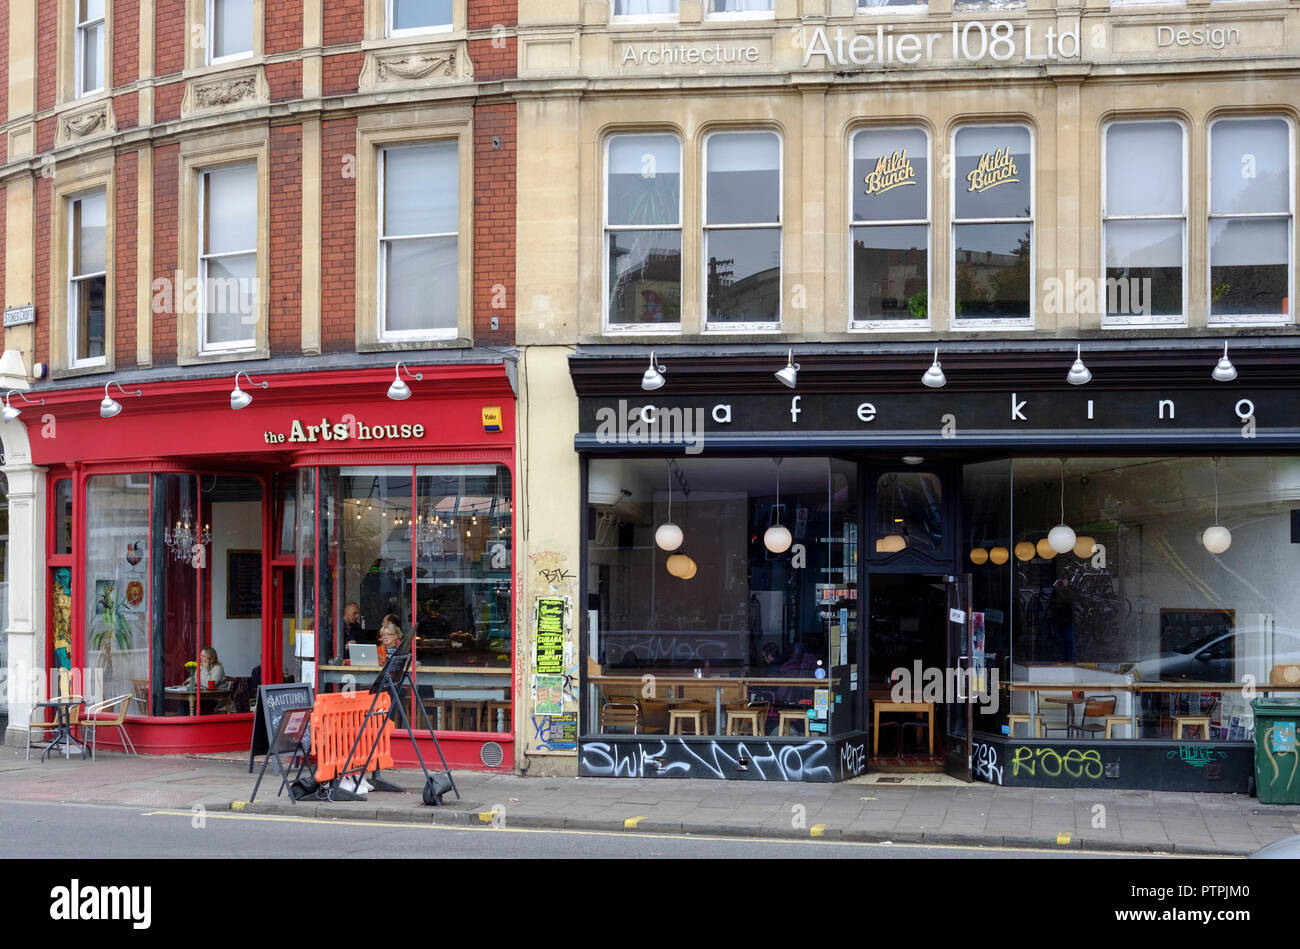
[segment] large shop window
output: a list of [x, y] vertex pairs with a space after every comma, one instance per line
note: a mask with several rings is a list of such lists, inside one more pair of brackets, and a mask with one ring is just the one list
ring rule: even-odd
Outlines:
[[381, 197], [379, 302], [382, 340], [454, 338], [458, 329], [459, 275], [459, 162], [457, 141], [384, 148], [381, 152], [380, 191]]
[[909, 321], [909, 328], [926, 328], [929, 314], [929, 148], [927, 132], [918, 128], [861, 130], [854, 135], [852, 149], [852, 277], [853, 323], [857, 328], [881, 324], [896, 329], [901, 321]]
[[1105, 179], [1103, 219], [1105, 247], [1105, 322], [1107, 326], [1158, 323], [1184, 323], [1184, 268], [1186, 241], [1186, 181], [1183, 125], [1174, 121], [1153, 122], [1122, 122], [1110, 124], [1105, 131]]
[[620, 135], [609, 138], [607, 153], [606, 220], [605, 236], [607, 259], [606, 295], [607, 323], [611, 328], [680, 328], [681, 316], [682, 249], [681, 144], [675, 135], [658, 134], [654, 135]]
[[342, 685], [344, 675], [374, 680], [381, 625], [392, 622], [403, 634], [415, 633], [417, 682], [421, 701], [435, 729], [508, 732], [512, 727], [510, 693], [513, 636], [511, 614], [511, 480], [508, 468], [492, 465], [320, 468], [321, 514], [320, 563], [329, 565], [320, 577], [320, 656], [326, 659], [322, 688]]
[[1219, 324], [1250, 322], [1290, 322], [1289, 299], [1291, 293], [1293, 248], [1294, 158], [1291, 124], [1286, 119], [1269, 117], [1220, 119], [1210, 129], [1210, 166], [1209, 275], [1210, 323]]
[[753, 733], [775, 737], [836, 734], [851, 728], [859, 696], [857, 676], [858, 520], [855, 465], [828, 458], [753, 459], [591, 460], [588, 475], [589, 528], [586, 584], [589, 595], [587, 722], [601, 732], [668, 733], [675, 719], [688, 719], [708, 734]]
[[[1209, 458], [1024, 458], [966, 466], [963, 478], [965, 569], [973, 575], [974, 606], [986, 631], [983, 660], [998, 671], [1008, 701], [982, 708], [975, 729], [1006, 734], [1013, 714], [1017, 737], [1037, 733], [1048, 738], [1249, 741], [1254, 731], [1247, 691], [1300, 693], [1300, 602], [1294, 580], [1300, 557], [1290, 540], [1290, 513], [1300, 495], [1300, 460], [1277, 457]], [[1074, 544], [1058, 552], [1048, 539], [1051, 529], [1063, 521], [1074, 530]]]
[[[94, 680], [85, 691], [106, 698], [126, 694], [148, 694], [149, 646], [146, 622], [151, 586], [149, 571], [150, 497], [148, 476], [130, 475], [92, 476], [86, 480], [86, 556], [82, 590], [76, 591], [83, 603], [84, 619], [81, 653]], [[55, 569], [55, 601], [56, 629], [62, 625], [61, 597], [72, 594], [71, 571]], [[70, 669], [61, 655], [56, 647], [56, 663]], [[138, 706], [131, 710], [142, 714], [146, 709]]]
[[68, 310], [69, 364], [74, 368], [104, 365], [105, 361], [107, 247], [106, 242], [106, 196], [103, 190], [73, 198], [68, 201], [69, 219]]
[[704, 267], [707, 322], [714, 328], [778, 327], [781, 319], [781, 139], [773, 132], [731, 132], [711, 134], [705, 141], [706, 184], [705, 189]]
[[256, 344], [258, 286], [257, 265], [258, 177], [256, 163], [220, 167], [204, 171], [201, 176], [200, 279], [204, 290], [200, 298], [200, 350], [204, 353], [252, 349]]
[[954, 141], [953, 291], [955, 324], [976, 327], [983, 325], [1032, 325], [1033, 284], [1033, 181], [1031, 132], [1025, 127], [1013, 125], [964, 127], [956, 131]]

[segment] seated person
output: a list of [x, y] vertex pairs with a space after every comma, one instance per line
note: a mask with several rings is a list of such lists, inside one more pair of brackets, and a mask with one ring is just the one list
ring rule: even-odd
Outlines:
[[342, 618], [343, 622], [343, 633], [345, 645], [365, 642], [366, 632], [360, 622], [360, 611], [359, 604], [355, 602], [349, 602], [345, 605]]
[[186, 680], [182, 685], [187, 686], [193, 686], [197, 682], [204, 688], [208, 688], [208, 683], [213, 683], [213, 687], [220, 688], [226, 683], [227, 677], [222, 666], [219, 661], [216, 650], [209, 646], [203, 648], [200, 653], [200, 665]]
[[450, 621], [440, 611], [438, 601], [428, 599], [425, 603], [425, 614], [420, 620], [417, 626], [417, 633], [420, 639], [424, 640], [435, 639], [447, 639], [451, 632]]
[[385, 662], [389, 653], [397, 649], [402, 643], [402, 634], [396, 625], [386, 622], [381, 628], [379, 633], [378, 658], [381, 665]]

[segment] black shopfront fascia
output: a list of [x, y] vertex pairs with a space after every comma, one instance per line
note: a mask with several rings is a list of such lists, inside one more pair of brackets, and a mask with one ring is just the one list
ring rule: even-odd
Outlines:
[[[788, 390], [774, 376], [788, 350], [775, 347], [738, 347], [728, 352], [686, 346], [656, 350], [667, 384], [652, 393], [638, 387], [651, 351], [637, 347], [590, 347], [570, 357], [571, 376], [579, 398], [579, 429], [574, 446], [583, 457], [583, 498], [588, 457], [692, 457], [830, 455], [859, 461], [863, 474], [906, 469], [901, 456], [919, 454], [926, 461], [914, 470], [944, 472], [950, 538], [962, 536], [959, 498], [961, 465], [1019, 455], [1285, 455], [1300, 452], [1300, 348], [1278, 345], [1282, 340], [1250, 339], [1233, 344], [1230, 355], [1239, 375], [1232, 383], [1217, 383], [1210, 375], [1223, 349], [1211, 340], [1170, 340], [1084, 351], [1093, 380], [1076, 388], [1064, 380], [1073, 358], [1073, 342], [971, 345], [938, 355], [949, 383], [941, 389], [926, 389], [920, 380], [933, 355], [933, 344], [887, 344], [846, 349], [827, 345], [796, 353], [798, 388]], [[975, 733], [973, 769], [983, 779], [1011, 785], [1245, 792], [1253, 770], [1253, 750], [1247, 743], [1213, 743], [1220, 756], [1211, 767], [1188, 768], [1180, 756], [1185, 742], [1035, 740]], [[779, 743], [729, 739], [682, 741], [686, 754], [665, 745], [662, 737], [587, 735], [580, 743], [580, 773], [655, 776], [671, 762], [687, 762], [678, 775], [761, 779], [841, 780], [857, 773], [851, 762], [865, 755], [865, 731], [824, 741], [825, 767], [782, 768]], [[959, 573], [957, 545], [949, 543], [941, 559], [879, 558], [866, 533], [859, 568], [859, 602], [868, 602], [871, 572]], [[767, 767], [755, 759], [754, 747], [778, 752]], [[869, 510], [868, 476], [858, 485], [861, 510]], [[867, 670], [867, 636], [859, 637], [859, 664]], [[586, 669], [585, 610], [581, 662]], [[584, 564], [587, 508], [583, 505]]]

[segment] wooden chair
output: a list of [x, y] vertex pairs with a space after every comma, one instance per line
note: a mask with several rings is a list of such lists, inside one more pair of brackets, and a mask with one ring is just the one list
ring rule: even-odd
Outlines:
[[139, 704], [138, 714], [145, 715], [149, 714], [149, 679], [133, 679], [133, 703]]
[[447, 729], [448, 700], [422, 699], [423, 706], [433, 728], [439, 731]]
[[[507, 701], [487, 701], [487, 722], [490, 727], [486, 730], [501, 732], [508, 732], [513, 730], [512, 703]], [[499, 722], [502, 727], [497, 727]]]
[[[1105, 738], [1109, 739], [1113, 737], [1113, 728], [1120, 726], [1131, 726], [1133, 723], [1129, 716], [1121, 716], [1111, 715], [1105, 717]], [[1137, 737], [1135, 733], [1130, 737]]]
[[[475, 700], [452, 700], [451, 707], [452, 726], [454, 730], [467, 731], [483, 731], [486, 702]], [[462, 722], [472, 717], [473, 721], [473, 727], [462, 727]]]
[[1184, 728], [1189, 725], [1193, 726], [1199, 729], [1204, 740], [1209, 740], [1210, 716], [1174, 716], [1173, 738], [1180, 741], [1184, 736]]
[[778, 714], [778, 736], [784, 736], [791, 735], [790, 726], [795, 723], [802, 723], [802, 732], [804, 737], [810, 737], [809, 720], [805, 711], [800, 710], [781, 709]]
[[92, 760], [95, 761], [97, 733], [100, 727], [116, 728], [122, 741], [123, 749], [127, 754], [138, 754], [124, 726], [127, 709], [133, 697], [133, 693], [126, 693], [96, 704], [86, 709], [80, 725], [83, 733], [89, 731]]
[[[1013, 713], [1008, 715], [1008, 736], [1014, 738], [1017, 724], [1031, 725], [1031, 718], [1029, 714]], [[1037, 714], [1032, 716], [1032, 732], [1031, 737], [1044, 738], [1043, 716]]]
[[1080, 731], [1088, 735], [1095, 735], [1107, 730], [1105, 724], [1096, 722], [1089, 723], [1088, 718], [1099, 718], [1106, 719], [1113, 716], [1117, 705], [1117, 697], [1113, 695], [1095, 695], [1088, 698], [1084, 706], [1079, 723]]
[[633, 734], [639, 733], [641, 724], [641, 710], [635, 700], [623, 697], [606, 696], [600, 710], [600, 719], [599, 726], [602, 733], [614, 728], [631, 728]]

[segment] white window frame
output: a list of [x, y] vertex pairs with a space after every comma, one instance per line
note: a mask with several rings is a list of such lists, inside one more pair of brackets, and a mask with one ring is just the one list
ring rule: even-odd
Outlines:
[[[679, 285], [685, 291], [686, 235], [683, 218], [686, 177], [685, 159], [682, 136], [675, 130], [652, 130], [615, 132], [605, 138], [602, 172], [602, 218], [600, 236], [599, 266], [601, 273], [601, 320], [604, 333], [610, 335], [681, 335], [683, 325], [681, 308], [679, 304], [679, 321], [666, 324], [612, 324], [609, 319], [610, 313], [609, 235], [613, 231], [627, 232], [636, 231], [673, 230], [675, 226], [653, 225], [624, 225], [610, 226], [609, 221], [609, 204], [610, 148], [615, 139], [626, 137], [641, 137], [661, 135], [674, 137], [678, 146], [679, 168], [679, 198], [676, 229], [680, 234], [682, 271], [679, 275]], [[685, 304], [684, 292], [680, 303]]]
[[214, 65], [248, 59], [254, 57], [255, 35], [257, 25], [256, 4], [255, 0], [252, 5], [253, 18], [248, 39], [249, 46], [247, 50], [218, 57], [214, 56], [215, 40], [215, 8], [218, 0], [206, 0], [205, 25], [207, 40], [205, 51], [207, 65]]
[[[1296, 127], [1294, 121], [1284, 113], [1218, 115], [1208, 125], [1205, 142], [1207, 162], [1206, 189], [1205, 271], [1204, 276], [1207, 323], [1210, 327], [1225, 326], [1289, 326], [1294, 324], [1295, 288], [1296, 274], [1295, 259], [1296, 237], [1295, 232], [1297, 189], [1297, 158]], [[1235, 314], [1230, 317], [1215, 318], [1212, 312], [1212, 251], [1210, 233], [1213, 222], [1220, 219], [1286, 220], [1288, 240], [1287, 248], [1288, 278], [1287, 290], [1288, 312], [1283, 314]], [[1222, 123], [1243, 120], [1268, 120], [1285, 122], [1288, 133], [1289, 204], [1286, 212], [1213, 213], [1213, 136], [1215, 127]]]
[[[65, 207], [68, 234], [67, 285], [68, 366], [71, 370], [107, 366], [108, 338], [108, 295], [107, 266], [113, 249], [108, 242], [108, 221], [109, 213], [107, 189], [97, 188], [66, 197]], [[83, 273], [75, 273], [79, 231], [75, 206], [84, 199], [102, 193], [105, 197], [105, 270]], [[104, 356], [78, 358], [78, 341], [82, 315], [79, 311], [80, 295], [77, 291], [77, 285], [81, 282], [101, 277], [105, 280], [105, 325]]]
[[[848, 203], [849, 224], [847, 253], [849, 330], [874, 332], [929, 331], [932, 325], [934, 270], [933, 242], [934, 238], [933, 174], [927, 174], [925, 183], [927, 216], [923, 221], [908, 219], [881, 221], [859, 221], [854, 215], [856, 188], [862, 184], [854, 179], [853, 170], [856, 137], [861, 133], [898, 131], [921, 131], [925, 137], [927, 171], [932, 170], [933, 139], [929, 129], [922, 125], [892, 125], [888, 126], [866, 126], [854, 129], [849, 138], [848, 149], [849, 186]], [[905, 320], [857, 320], [855, 313], [854, 229], [858, 227], [881, 226], [916, 226], [920, 224], [926, 225], [926, 278], [927, 314], [924, 322]]]
[[769, 0], [773, 9], [753, 11], [717, 11], [713, 9], [716, 0], [703, 0], [706, 12], [705, 20], [729, 21], [744, 20], [769, 20], [775, 18], [775, 0]]
[[[950, 330], [1033, 330], [1035, 326], [1037, 301], [1036, 271], [1037, 255], [1036, 196], [1038, 188], [1037, 145], [1034, 127], [1022, 122], [972, 122], [954, 126], [949, 142], [949, 152], [955, 164], [957, 135], [964, 129], [994, 127], [1023, 129], [1028, 133], [1031, 177], [1029, 218], [957, 218], [956, 213], [958, 175], [954, 172], [950, 177], [948, 230], [950, 257], [947, 277], [949, 298], [948, 311]], [[956, 230], [958, 225], [1023, 223], [1027, 221], [1030, 227], [1029, 317], [1019, 319], [960, 319], [955, 311], [957, 305], [955, 283], [957, 264]]]
[[[700, 286], [700, 308], [704, 330], [711, 333], [780, 333], [783, 325], [784, 311], [784, 140], [776, 129], [757, 127], [752, 129], [732, 128], [710, 131], [704, 138], [702, 153], [701, 207]], [[779, 239], [778, 244], [781, 257], [779, 266], [777, 318], [773, 321], [755, 322], [709, 322], [708, 287], [708, 237], [710, 231], [733, 230], [761, 230], [777, 230]], [[713, 138], [731, 134], [769, 134], [777, 139], [777, 222], [709, 225], [708, 220], [708, 147]]]
[[[249, 326], [249, 336], [240, 340], [212, 343], [207, 341], [208, 319], [207, 304], [208, 260], [214, 259], [246, 256], [251, 253], [255, 260], [253, 280], [257, 281], [258, 236], [261, 222], [254, 222], [254, 243], [251, 249], [208, 254], [204, 250], [208, 243], [206, 210], [208, 202], [209, 174], [213, 171], [235, 167], [248, 166], [257, 170], [257, 162], [240, 161], [225, 165], [217, 165], [203, 168], [199, 173], [198, 216], [197, 248], [198, 252], [198, 330], [197, 351], [199, 355], [254, 351], [257, 345], [257, 326], [255, 322]], [[260, 299], [263, 289], [255, 283], [254, 315], [260, 319]], [[260, 195], [254, 195], [254, 206], [259, 207]]]
[[[1101, 317], [1102, 328], [1165, 327], [1186, 327], [1188, 322], [1189, 262], [1189, 196], [1190, 192], [1189, 131], [1185, 123], [1176, 117], [1150, 117], [1115, 119], [1107, 122], [1103, 128], [1101, 155], [1101, 219], [1099, 276], [1097, 302]], [[1114, 221], [1144, 221], [1149, 220], [1181, 220], [1183, 225], [1182, 238], [1182, 311], [1176, 315], [1152, 315], [1128, 314], [1110, 315], [1107, 311], [1106, 279], [1107, 223]], [[1110, 129], [1119, 125], [1159, 124], [1175, 124], [1181, 129], [1182, 195], [1182, 213], [1177, 215], [1164, 214], [1110, 215], [1107, 208], [1109, 161], [1108, 143]]]
[[[80, 12], [81, 0], [73, 0], [74, 4], [75, 41], [74, 98], [79, 99], [103, 92], [106, 86], [108, 65], [105, 59], [105, 52], [107, 33], [107, 12], [111, 0], [105, 0], [105, 10], [104, 15], [94, 19], [82, 21], [76, 19]], [[99, 61], [104, 72], [104, 81], [93, 89], [83, 88], [85, 81], [85, 58], [87, 39], [87, 31], [99, 25]]]
[[618, 0], [610, 0], [610, 22], [615, 23], [677, 23], [680, 18], [680, 0], [678, 0], [678, 12], [671, 14], [620, 14], [616, 12]]
[[[907, 14], [928, 13], [929, 6], [928, 2], [915, 3], [902, 5], [895, 5], [871, 6], [860, 0], [856, 0], [855, 9], [857, 15], [872, 17], [876, 17], [884, 15]], [[958, 6], [960, 0], [954, 0], [953, 7]], [[972, 3], [978, 0], [971, 0]]]
[[457, 151], [458, 171], [456, 195], [456, 221], [461, 221], [460, 191], [459, 144], [457, 139], [435, 139], [411, 141], [379, 146], [378, 151], [377, 172], [378, 194], [376, 231], [377, 237], [376, 282], [378, 309], [377, 338], [379, 342], [391, 342], [421, 340], [453, 340], [459, 338], [460, 302], [460, 286], [457, 287], [456, 302], [457, 320], [455, 325], [441, 329], [389, 330], [386, 325], [387, 309], [387, 245], [393, 241], [404, 240], [455, 237], [457, 242], [457, 280], [460, 281], [461, 237], [459, 228], [452, 232], [434, 232], [388, 236], [384, 229], [384, 221], [386, 178], [386, 155], [388, 151], [448, 143]]
[[452, 21], [444, 25], [440, 24], [432, 26], [397, 29], [393, 28], [393, 6], [394, 0], [384, 0], [385, 14], [385, 36], [392, 38], [435, 34], [452, 32], [454, 28], [455, 8], [457, 0], [453, 0], [451, 7]]

